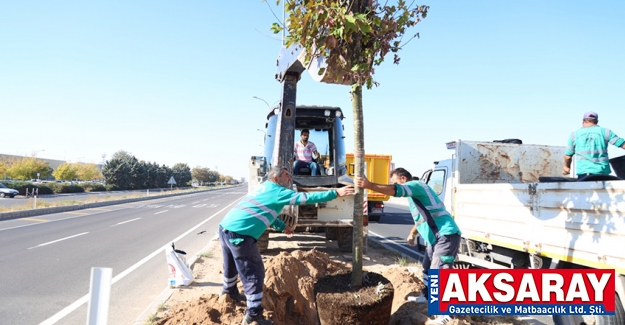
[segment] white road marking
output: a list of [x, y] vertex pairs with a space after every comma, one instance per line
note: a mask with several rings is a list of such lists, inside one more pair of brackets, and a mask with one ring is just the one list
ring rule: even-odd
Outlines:
[[[178, 241], [197, 229], [198, 228], [218, 215], [225, 210], [239, 201], [239, 198], [206, 219], [200, 223], [173, 240], [168, 241], [165, 245], [155, 251], [119, 274], [112, 279], [111, 284], [112, 285], [119, 281], [132, 272], [147, 262], [151, 259], [164, 251], [166, 246]], [[86, 294], [73, 303], [63, 309], [51, 317], [43, 321], [38, 325], [50, 325], [55, 324], [75, 310], [79, 308], [84, 304], [88, 302], [90, 294]]]
[[165, 210], [155, 213], [155, 215], [163, 213], [168, 211], [169, 210]]
[[[126, 223], [141, 219], [140, 217], [138, 218], [137, 218], [121, 222], [116, 224], [117, 225], [125, 224]], [[113, 226], [115, 226], [114, 224]]]
[[[411, 254], [415, 254], [421, 258], [423, 258], [423, 254], [416, 251], [411, 250], [389, 239], [370, 230], [368, 232], [376, 236], [381, 238], [385, 240], [379, 240], [380, 243], [385, 244], [391, 244], [395, 246], [396, 246], [402, 250]], [[391, 247], [389, 248], [397, 252], [397, 250]]]
[[201, 202], [199, 201], [197, 201], [195, 202], [191, 203], [194, 204]]
[[197, 208], [201, 207], [206, 206], [206, 204], [199, 204], [192, 207]]
[[44, 246], [58, 242], [76, 237], [87, 234], [90, 232], [85, 232], [83, 233], [82, 233], [70, 236], [56, 240], [45, 243], [33, 247], [27, 248], [30, 249]]
[[[48, 220], [48, 222], [54, 222], [67, 220], [77, 218], [92, 216], [96, 214], [106, 213], [107, 212], [111, 212], [119, 210], [123, 210], [125, 208], [120, 208], [122, 209], [118, 209], [106, 211], [102, 211], [96, 212], [92, 214], [80, 215], [73, 216], [65, 218], [55, 219]], [[4, 228], [0, 229], [0, 232], [6, 230], [32, 226], [44, 224], [42, 223], [31, 223], [29, 224], [12, 227]], [[18, 219], [13, 219], [10, 221], [18, 221], [25, 220], [25, 218], [22, 218]], [[60, 215], [64, 213], [62, 212], [58, 212], [60, 213], [49, 214], [52, 215]]]

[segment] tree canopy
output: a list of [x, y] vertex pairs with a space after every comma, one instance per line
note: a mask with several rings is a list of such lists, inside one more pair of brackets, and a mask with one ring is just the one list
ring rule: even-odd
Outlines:
[[[325, 0], [312, 1], [306, 0], [284, 0], [288, 17], [283, 25], [274, 22], [271, 29], [275, 33], [280, 33], [285, 27], [288, 33], [286, 37], [286, 46], [301, 45], [306, 53], [305, 58], [306, 63], [321, 56], [325, 57], [329, 67], [340, 68], [352, 73], [337, 76], [337, 78], [350, 79], [356, 84], [365, 85], [369, 88], [378, 84], [373, 78], [375, 67], [381, 64], [389, 52], [394, 53], [393, 63], [400, 64], [399, 52], [403, 46], [419, 35], [418, 32], [404, 41], [404, 36], [408, 29], [414, 26], [427, 16], [429, 6], [409, 4], [402, 0], [390, 5], [386, 2], [355, 0], [347, 1]], [[352, 55], [356, 42], [361, 48], [359, 55]], [[277, 6], [282, 0], [277, 0]]]

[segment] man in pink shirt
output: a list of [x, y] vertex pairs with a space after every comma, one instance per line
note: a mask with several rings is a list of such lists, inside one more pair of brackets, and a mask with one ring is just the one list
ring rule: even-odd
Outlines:
[[310, 133], [308, 129], [303, 129], [301, 132], [301, 140], [295, 143], [294, 148], [294, 152], [296, 159], [294, 163], [293, 170], [293, 175], [298, 175], [300, 167], [308, 167], [311, 171], [311, 176], [318, 175], [318, 168], [317, 164], [313, 160], [313, 153], [316, 157], [320, 157], [314, 142], [308, 141]]

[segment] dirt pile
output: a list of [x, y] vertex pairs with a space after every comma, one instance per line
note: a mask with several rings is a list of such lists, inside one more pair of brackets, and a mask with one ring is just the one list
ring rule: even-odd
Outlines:
[[[348, 264], [332, 260], [327, 253], [313, 249], [307, 251], [295, 250], [290, 253], [282, 252], [275, 256], [267, 258], [264, 263], [266, 271], [264, 294], [262, 303], [265, 310], [265, 316], [277, 325], [316, 325], [318, 317], [314, 300], [314, 285], [318, 279], [327, 275], [347, 272], [352, 268]], [[169, 309], [155, 324], [160, 325], [211, 325], [218, 324], [229, 325], [240, 324], [244, 315], [246, 306], [245, 302], [232, 301], [227, 295], [220, 297], [216, 294], [207, 294], [197, 299], [178, 304]], [[417, 296], [423, 286], [420, 280], [405, 267], [394, 265], [381, 270], [372, 270], [381, 274], [394, 285], [394, 297], [391, 311], [392, 315], [390, 325], [428, 325], [427, 305], [406, 301], [407, 296]], [[494, 319], [479, 319], [467, 317], [457, 317], [448, 325], [483, 325], [496, 323]], [[498, 324], [522, 324], [514, 321], [508, 322], [498, 322]], [[240, 281], [238, 289], [242, 292]]]
[[[317, 317], [313, 293], [314, 283], [321, 277], [349, 270], [351, 268], [345, 264], [331, 260], [328, 254], [313, 249], [308, 251], [295, 250], [291, 253], [283, 252], [276, 256], [268, 258], [265, 262], [265, 285], [262, 305], [265, 309], [265, 316], [279, 325], [306, 324], [314, 324]], [[220, 297], [212, 294], [191, 302], [180, 304], [172, 308], [168, 314], [157, 322], [158, 325], [205, 324], [240, 324], [245, 312], [245, 302], [236, 302], [226, 296]]]

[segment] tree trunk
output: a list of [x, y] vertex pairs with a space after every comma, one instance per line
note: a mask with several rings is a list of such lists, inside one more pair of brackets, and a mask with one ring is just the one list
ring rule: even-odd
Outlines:
[[[353, 242], [352, 246], [353, 255], [352, 286], [359, 287], [362, 285], [362, 267], [363, 245], [363, 211], [364, 193], [363, 189], [356, 187], [356, 192], [354, 204], [353, 223], [354, 223], [353, 232]], [[354, 148], [355, 176], [360, 177], [364, 176], [364, 153], [364, 129], [362, 103], [362, 85], [357, 85], [352, 93], [352, 102], [354, 126]]]
[[[356, 187], [356, 192], [354, 204], [353, 223], [353, 241], [352, 250], [353, 254], [352, 277], [352, 287], [357, 288], [362, 286], [363, 246], [363, 198], [364, 193], [363, 189]], [[354, 147], [355, 177], [364, 177], [364, 128], [362, 98], [362, 80], [355, 80], [355, 84], [352, 85], [352, 103], [354, 126]], [[362, 51], [361, 44], [362, 35], [355, 33], [353, 41], [352, 56], [352, 62], [356, 62], [360, 56]], [[365, 11], [366, 1], [360, 0], [352, 0], [350, 3], [350, 9], [354, 14], [363, 12]]]

